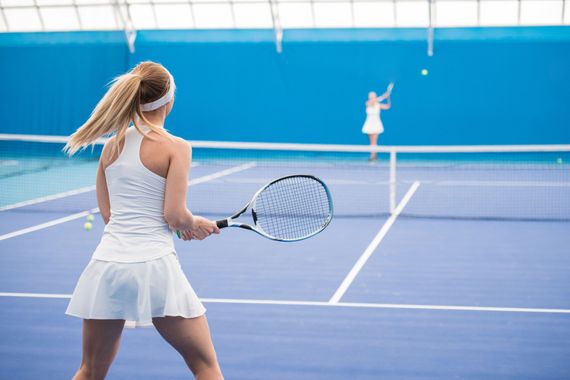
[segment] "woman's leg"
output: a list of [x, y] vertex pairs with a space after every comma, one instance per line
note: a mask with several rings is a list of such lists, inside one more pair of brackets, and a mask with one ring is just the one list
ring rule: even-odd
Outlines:
[[[376, 147], [377, 146], [378, 134], [369, 134], [370, 145], [374, 147]], [[377, 158], [377, 153], [375, 152], [371, 152], [370, 156], [370, 160], [376, 160]]]
[[76, 373], [72, 380], [83, 380], [104, 379], [118, 350], [121, 336], [125, 321], [123, 320], [89, 320], [85, 319], [83, 323], [83, 355], [80, 368]]
[[153, 324], [164, 339], [176, 349], [182, 356], [188, 366], [195, 376], [197, 380], [219, 380], [223, 379], [211, 338], [206, 316], [202, 316], [194, 318], [170, 317], [161, 317], [153, 318]]

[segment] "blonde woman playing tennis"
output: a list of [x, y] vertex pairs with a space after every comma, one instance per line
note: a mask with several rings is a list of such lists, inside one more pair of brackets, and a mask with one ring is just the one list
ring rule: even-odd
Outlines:
[[101, 215], [106, 225], [103, 235], [90, 261], [79, 279], [67, 309], [66, 314], [83, 318], [83, 354], [81, 364], [73, 379], [104, 379], [118, 350], [121, 335], [126, 321], [131, 321], [137, 326], [154, 325], [163, 338], [181, 354], [196, 379], [223, 379], [211, 339], [204, 308], [182, 271], [175, 252], [172, 229], [180, 230], [184, 240], [196, 239], [201, 240], [219, 231], [214, 222], [191, 214], [185, 203], [192, 149], [187, 142], [168, 133], [164, 128], [164, 123], [173, 106], [175, 86], [174, 79], [163, 66], [152, 62], [143, 62], [127, 73], [118, 77], [96, 107], [88, 121], [74, 133], [66, 147], [67, 152], [71, 155], [103, 136], [113, 135], [104, 146], [100, 159], [96, 182], [97, 197]]
[[[377, 146], [378, 136], [384, 132], [384, 128], [380, 116], [381, 110], [387, 110], [391, 108], [391, 100], [390, 96], [393, 85], [391, 84], [386, 92], [382, 96], [378, 97], [375, 91], [369, 92], [367, 101], [366, 102], [366, 119], [362, 129], [362, 133], [367, 134], [369, 138], [369, 142], [372, 147]], [[377, 152], [371, 152], [370, 154], [369, 161], [373, 161], [377, 159]], [[386, 99], [386, 104], [381, 102]]]

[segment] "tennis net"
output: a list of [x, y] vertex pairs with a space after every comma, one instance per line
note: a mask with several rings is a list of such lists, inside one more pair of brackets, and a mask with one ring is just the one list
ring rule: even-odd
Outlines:
[[[311, 174], [321, 178], [329, 185], [334, 203], [336, 217], [383, 217], [395, 211], [407, 217], [497, 220], [570, 221], [570, 145], [494, 146], [377, 146], [378, 161], [368, 162], [371, 147], [366, 146], [252, 143], [193, 141], [193, 161], [188, 199], [189, 208], [195, 213], [207, 216], [227, 216], [243, 206], [260, 186], [277, 177], [292, 174]], [[67, 138], [48, 136], [0, 135], [0, 211], [19, 212], [49, 212], [65, 214], [83, 211], [96, 207], [95, 176], [101, 143], [69, 159], [61, 152]]]

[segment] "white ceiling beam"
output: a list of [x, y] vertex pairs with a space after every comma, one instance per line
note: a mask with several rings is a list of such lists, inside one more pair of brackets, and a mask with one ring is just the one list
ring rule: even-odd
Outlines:
[[193, 1], [192, 0], [188, 0], [188, 4], [190, 9], [191, 16], [192, 28], [196, 28], [196, 19], [194, 11]]
[[37, 3], [37, 0], [34, 0], [33, 4], [38, 16], [39, 20], [40, 20], [41, 28], [42, 31], [45, 31], [45, 24], [42, 16], [40, 10], [40, 8]]
[[10, 31], [10, 27], [9, 26], [8, 21], [4, 12], [4, 8], [1, 4], [1, 1], [0, 4], [0, 14], [2, 18], [7, 31], [9, 32]]
[[275, 43], [277, 53], [280, 54], [282, 53], [282, 49], [283, 29], [281, 25], [279, 14], [278, 4], [278, 0], [268, 0], [269, 2], [271, 12], [273, 29], [274, 33]]
[[432, 58], [434, 51], [434, 22], [435, 16], [434, 12], [435, 4], [435, 0], [428, 0], [428, 15], [429, 23], [427, 33], [427, 55]]
[[120, 22], [125, 35], [126, 41], [130, 52], [132, 55], [135, 51], [135, 42], [137, 34], [130, 16], [129, 6], [126, 0], [123, 0], [123, 4], [126, 8], [126, 15], [122, 12], [121, 8], [121, 4], [120, 0], [113, 0], [112, 2], [113, 8], [115, 12], [115, 17]]

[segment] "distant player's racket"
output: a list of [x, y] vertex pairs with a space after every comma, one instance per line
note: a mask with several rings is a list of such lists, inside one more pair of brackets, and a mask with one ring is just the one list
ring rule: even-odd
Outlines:
[[[312, 175], [291, 175], [274, 180], [257, 191], [249, 203], [242, 209], [227, 219], [215, 221], [219, 228], [232, 227], [237, 227], [253, 231], [269, 239], [286, 242], [299, 241], [313, 236], [324, 230], [332, 220], [333, 214], [333, 205], [329, 190], [324, 182]], [[253, 224], [237, 222], [236, 219], [245, 213], [250, 208]]]

